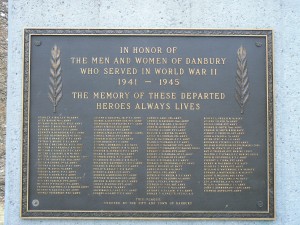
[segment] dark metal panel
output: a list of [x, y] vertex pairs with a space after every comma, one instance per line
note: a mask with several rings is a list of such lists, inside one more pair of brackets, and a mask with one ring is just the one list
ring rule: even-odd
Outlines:
[[[151, 218], [228, 219], [232, 218], [249, 219], [274, 219], [274, 166], [273, 71], [272, 30], [249, 30], [147, 29], [24, 29], [24, 65], [22, 187], [22, 218], [46, 217], [55, 218]], [[127, 187], [115, 192], [112, 180], [103, 180], [113, 177], [103, 173], [114, 173], [120, 175], [121, 171], [100, 167], [108, 161], [115, 167], [124, 156], [136, 163], [123, 163], [123, 169], [130, 171]], [[121, 122], [115, 123], [129, 139], [113, 137], [117, 142], [124, 141], [131, 147], [110, 148], [103, 143], [113, 139], [102, 139], [104, 130], [96, 125], [109, 126], [108, 119]], [[157, 167], [167, 165], [174, 166], [174, 173], [170, 169], [150, 171], [153, 162]], [[65, 141], [57, 144], [64, 134], [69, 141], [69, 150]], [[111, 191], [101, 191], [108, 184], [112, 185]], [[168, 125], [154, 128], [157, 123], [165, 123], [169, 121]], [[177, 151], [175, 155], [168, 149], [171, 145]], [[130, 124], [129, 131], [124, 128], [125, 123]], [[123, 62], [115, 62], [121, 57], [125, 57]], [[118, 178], [116, 186], [121, 184], [122, 178]], [[167, 126], [173, 126], [174, 131], [170, 132]], [[152, 146], [150, 139], [158, 142]], [[155, 174], [161, 179], [150, 178]], [[114, 132], [118, 128], [110, 126]], [[58, 136], [52, 132], [62, 132]], [[147, 68], [150, 74], [145, 75]], [[159, 154], [152, 149], [157, 148]], [[125, 166], [135, 166], [130, 169]]]

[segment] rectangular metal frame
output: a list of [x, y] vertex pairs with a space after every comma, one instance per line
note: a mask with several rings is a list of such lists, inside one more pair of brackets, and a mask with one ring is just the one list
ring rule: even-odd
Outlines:
[[[93, 28], [89, 29], [41, 28], [26, 28], [24, 31], [24, 63], [23, 67], [24, 71], [23, 86], [23, 118], [22, 157], [21, 186], [21, 217], [25, 219], [158, 219], [160, 220], [165, 219], [169, 220], [176, 219], [200, 220], [204, 219], [213, 220], [271, 220], [275, 219], [275, 195], [274, 191], [275, 167], [274, 157], [275, 153], [274, 142], [274, 99], [273, 70], [273, 31], [269, 29], [243, 29], [239, 30], [235, 29], [97, 29]], [[35, 35], [52, 35], [56, 36], [77, 35], [94, 35], [105, 36], [103, 35], [118, 36], [207, 36], [211, 37], [218, 36], [252, 36], [265, 37], [267, 45], [266, 48], [266, 72], [267, 82], [266, 86], [267, 92], [267, 117], [268, 161], [268, 211], [264, 212], [212, 211], [213, 212], [202, 211], [192, 212], [188, 211], [184, 212], [134, 211], [82, 211], [28, 210], [28, 198], [29, 192], [28, 188], [29, 172], [29, 141], [30, 137], [29, 130], [30, 100], [30, 55], [31, 37]]]

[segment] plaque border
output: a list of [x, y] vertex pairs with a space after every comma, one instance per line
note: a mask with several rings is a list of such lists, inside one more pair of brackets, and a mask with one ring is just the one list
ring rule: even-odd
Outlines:
[[[273, 53], [274, 43], [274, 33], [272, 29], [190, 29], [186, 29], [176, 28], [178, 29], [152, 28], [148, 29], [116, 28], [111, 29], [107, 28], [100, 29], [98, 28], [24, 28], [23, 35], [23, 59], [22, 104], [23, 109], [22, 132], [21, 179], [21, 206], [20, 215], [22, 219], [110, 219], [165, 220], [255, 220], [275, 220], [275, 154], [274, 137], [275, 133], [274, 112], [274, 86], [273, 82], [274, 76], [274, 57]], [[86, 35], [91, 36], [95, 35], [98, 36], [207, 36], [211, 37], [220, 36], [235, 36], [239, 37], [244, 36], [261, 37], [265, 37], [266, 45], [266, 84], [267, 104], [266, 108], [267, 112], [267, 158], [268, 164], [267, 168], [268, 178], [268, 211], [135, 211], [131, 210], [105, 211], [106, 210], [92, 211], [64, 210], [28, 210], [29, 182], [29, 140], [30, 90], [30, 66], [31, 36], [41, 36], [45, 35], [64, 36], [82, 36]]]

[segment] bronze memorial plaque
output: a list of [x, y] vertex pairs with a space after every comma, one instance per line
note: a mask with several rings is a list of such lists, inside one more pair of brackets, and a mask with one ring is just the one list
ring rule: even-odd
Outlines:
[[274, 219], [274, 127], [273, 88], [273, 30], [151, 29], [24, 29], [23, 127], [22, 174], [22, 195], [21, 218], [129, 219]]

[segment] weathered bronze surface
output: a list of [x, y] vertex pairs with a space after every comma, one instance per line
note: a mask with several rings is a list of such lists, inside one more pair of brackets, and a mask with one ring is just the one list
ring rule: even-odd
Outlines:
[[23, 134], [22, 169], [22, 201], [21, 214], [23, 218], [49, 217], [56, 218], [136, 219], [140, 218], [163, 219], [274, 219], [274, 172], [273, 65], [272, 30], [229, 30], [164, 29], [24, 29]]

